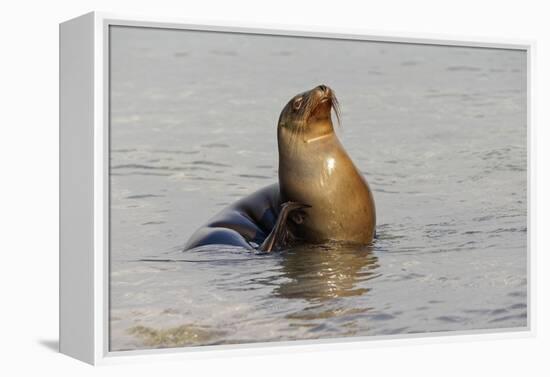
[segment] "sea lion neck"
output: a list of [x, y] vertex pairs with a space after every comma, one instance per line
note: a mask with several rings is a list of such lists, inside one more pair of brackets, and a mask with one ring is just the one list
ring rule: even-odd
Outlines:
[[301, 144], [308, 144], [329, 137], [334, 137], [335, 135], [334, 128], [331, 121], [326, 119], [318, 121], [308, 124], [302, 127], [278, 127], [278, 140], [279, 148], [287, 148], [292, 149]]
[[319, 139], [334, 135], [334, 128], [330, 120], [322, 120], [324, 121], [319, 121], [308, 124], [306, 131], [302, 133], [301, 137], [302, 141], [306, 143], [310, 143]]

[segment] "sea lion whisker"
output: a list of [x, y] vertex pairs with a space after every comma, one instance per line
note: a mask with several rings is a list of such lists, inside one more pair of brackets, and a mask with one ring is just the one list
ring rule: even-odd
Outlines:
[[341, 109], [340, 104], [338, 100], [334, 94], [332, 94], [331, 103], [332, 108], [334, 111], [337, 121], [339, 127], [342, 127], [341, 118]]

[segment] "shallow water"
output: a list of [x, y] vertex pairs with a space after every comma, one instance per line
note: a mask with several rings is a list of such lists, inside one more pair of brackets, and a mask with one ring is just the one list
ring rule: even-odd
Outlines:
[[[112, 29], [111, 92], [111, 280], [111, 350], [445, 331], [521, 327], [527, 325], [526, 55], [519, 51], [372, 42], [360, 42], [130, 28]], [[302, 247], [267, 256], [229, 247], [208, 247], [182, 253], [183, 244], [194, 230], [229, 203], [277, 180], [276, 122], [280, 111], [291, 96], [323, 82], [335, 89], [343, 109], [343, 127], [337, 130], [344, 145], [370, 184], [376, 202], [378, 239], [373, 245], [359, 249], [342, 244]]]

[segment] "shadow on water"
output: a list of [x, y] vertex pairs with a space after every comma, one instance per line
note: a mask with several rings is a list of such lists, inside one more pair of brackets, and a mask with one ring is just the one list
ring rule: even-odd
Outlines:
[[281, 261], [281, 270], [282, 276], [289, 279], [278, 286], [272, 293], [277, 297], [292, 299], [305, 299], [311, 302], [320, 302], [341, 297], [360, 296], [368, 292], [370, 288], [364, 287], [360, 283], [376, 277], [376, 270], [378, 266], [378, 259], [372, 252], [373, 246], [361, 246], [338, 243], [328, 243], [320, 245], [311, 245], [296, 247], [286, 252]]

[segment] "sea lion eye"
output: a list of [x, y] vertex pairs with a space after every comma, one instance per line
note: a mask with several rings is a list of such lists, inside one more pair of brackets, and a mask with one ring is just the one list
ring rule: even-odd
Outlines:
[[293, 103], [293, 109], [295, 110], [299, 110], [303, 102], [303, 97], [298, 97], [300, 98], [295, 99]]

